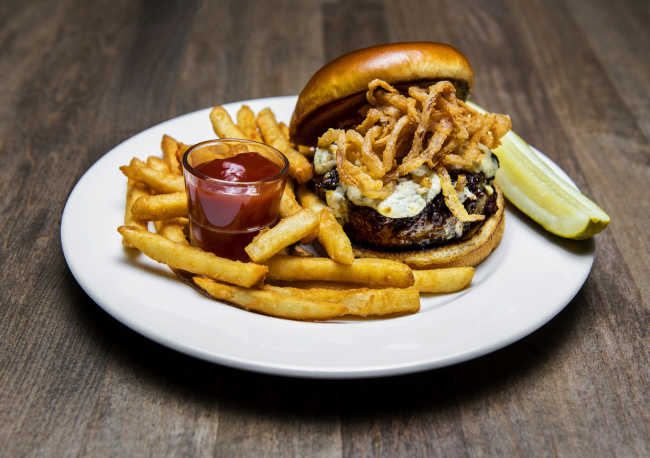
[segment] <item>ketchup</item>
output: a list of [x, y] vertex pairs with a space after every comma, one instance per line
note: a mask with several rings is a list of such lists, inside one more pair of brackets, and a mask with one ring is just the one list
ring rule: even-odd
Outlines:
[[212, 178], [233, 182], [249, 182], [262, 180], [273, 177], [279, 174], [281, 170], [280, 167], [260, 154], [255, 152], [246, 152], [230, 158], [221, 159], [217, 159], [198, 165], [195, 169], [204, 174]]
[[200, 174], [223, 181], [214, 181], [202, 179], [185, 171], [187, 192], [189, 200], [190, 232], [192, 244], [223, 257], [237, 260], [250, 261], [244, 249], [261, 230], [275, 223], [278, 217], [280, 201], [284, 187], [284, 180], [279, 176], [282, 170], [277, 164], [256, 152], [245, 152], [229, 158], [214, 159], [193, 167]]

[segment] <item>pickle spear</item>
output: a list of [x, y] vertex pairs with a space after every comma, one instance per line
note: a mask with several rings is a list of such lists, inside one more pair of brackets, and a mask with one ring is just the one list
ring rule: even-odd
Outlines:
[[[504, 196], [520, 210], [551, 233], [565, 238], [576, 239], [587, 239], [602, 231], [610, 222], [609, 216], [596, 204], [580, 192], [578, 188], [556, 172], [520, 137], [510, 130], [501, 140], [501, 145], [493, 150], [499, 160], [500, 166], [495, 178], [496, 184], [502, 189]], [[468, 101], [468, 105], [480, 112], [486, 112], [482, 108]]]

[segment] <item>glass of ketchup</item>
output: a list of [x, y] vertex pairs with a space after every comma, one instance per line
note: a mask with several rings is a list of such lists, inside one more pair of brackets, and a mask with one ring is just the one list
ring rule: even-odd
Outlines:
[[253, 141], [234, 139], [219, 139], [198, 143], [187, 150], [183, 158], [183, 170], [188, 198], [191, 244], [217, 255], [235, 260], [250, 261], [244, 249], [261, 230], [274, 224], [278, 218], [280, 202], [289, 165], [287, 158], [275, 148]]

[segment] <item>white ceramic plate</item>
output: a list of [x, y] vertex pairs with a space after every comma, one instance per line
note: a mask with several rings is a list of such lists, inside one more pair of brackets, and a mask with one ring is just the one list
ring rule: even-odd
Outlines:
[[[100, 158], [81, 178], [69, 196], [62, 218], [61, 233], [63, 251], [70, 269], [80, 285], [96, 303], [121, 322], [150, 339], [187, 354], [216, 363], [248, 370], [282, 375], [321, 378], [355, 378], [409, 373], [448, 365], [475, 358], [503, 347], [529, 334], [547, 322], [569, 303], [586, 279], [593, 261], [593, 243], [564, 241], [548, 235], [511, 208], [507, 209], [505, 232], [501, 244], [489, 258], [478, 267], [471, 288], [455, 294], [423, 297], [421, 311], [413, 315], [389, 319], [329, 322], [299, 322], [263, 316], [209, 299], [175, 278], [168, 268], [141, 255], [132, 257], [123, 249], [116, 228], [122, 223], [126, 179], [117, 168], [136, 156], [158, 155], [161, 136], [165, 133], [190, 144], [215, 137], [208, 116], [208, 108], [161, 123], [125, 141]], [[255, 112], [269, 105], [280, 120], [289, 121], [296, 97], [277, 97], [230, 104], [225, 106], [233, 116], [242, 103], [247, 103]]]

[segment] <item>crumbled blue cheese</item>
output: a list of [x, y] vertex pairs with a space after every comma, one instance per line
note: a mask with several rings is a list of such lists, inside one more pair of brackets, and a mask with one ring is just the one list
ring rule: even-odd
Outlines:
[[441, 191], [441, 185], [439, 176], [433, 172], [429, 177], [431, 182], [430, 188], [428, 188], [425, 199], [426, 199], [427, 203], [433, 200]]
[[498, 161], [496, 160], [491, 151], [491, 150], [484, 145], [480, 143], [478, 145], [483, 152], [481, 159], [475, 172], [482, 172], [487, 179], [493, 179], [499, 167]]
[[366, 206], [375, 208], [381, 200], [379, 199], [375, 199], [364, 196], [358, 188], [354, 186], [346, 186], [345, 184], [341, 184], [345, 191], [348, 199], [356, 205], [361, 206]]
[[427, 203], [424, 196], [418, 191], [421, 186], [411, 180], [407, 180], [399, 183], [391, 194], [376, 206], [376, 210], [384, 216], [394, 218], [401, 218], [415, 216], [423, 210]]
[[317, 174], [321, 175], [332, 169], [336, 166], [336, 156], [337, 144], [332, 144], [327, 148], [318, 148], [315, 152], [313, 161], [314, 169]]
[[454, 226], [454, 229], [456, 237], [461, 237], [464, 231], [464, 226], [462, 222], [458, 221], [457, 221]]
[[457, 192], [457, 195], [461, 203], [468, 199], [472, 200], [476, 200], [477, 198], [475, 194], [471, 192], [467, 186], [465, 186], [461, 192]]
[[370, 207], [374, 209], [383, 216], [391, 218], [402, 218], [415, 216], [421, 212], [427, 204], [435, 198], [441, 191], [440, 179], [436, 173], [429, 171], [430, 187], [422, 186], [412, 180], [401, 180], [390, 195], [384, 199], [374, 199], [364, 196], [356, 186], [348, 186], [342, 183], [334, 190], [326, 191], [326, 202], [333, 211], [336, 217], [343, 220], [347, 219], [347, 204], [346, 199], [356, 205]]
[[340, 185], [334, 190], [330, 190], [326, 191], [326, 202], [333, 212], [336, 218], [342, 220], [347, 220], [347, 201], [345, 197], [345, 192], [344, 187]]

